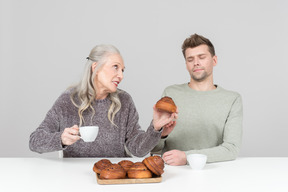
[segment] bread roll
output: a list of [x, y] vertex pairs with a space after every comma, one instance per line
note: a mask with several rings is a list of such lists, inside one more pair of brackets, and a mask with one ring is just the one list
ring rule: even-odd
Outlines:
[[123, 160], [117, 163], [122, 166], [126, 172], [128, 171], [130, 167], [134, 164], [132, 161], [127, 160]]
[[137, 162], [133, 164], [130, 168], [127, 173], [129, 179], [130, 178], [140, 179], [145, 178], [151, 178], [152, 176], [152, 174], [150, 170], [148, 170], [148, 168], [141, 162]]
[[101, 178], [99, 179], [124, 179], [126, 176], [126, 172], [123, 167], [118, 164], [112, 164], [106, 167], [106, 168], [102, 170], [99, 177]]
[[171, 97], [165, 96], [166, 97], [162, 97], [158, 102], [157, 100], [156, 107], [159, 111], [160, 110], [170, 113], [175, 113], [177, 108], [174, 102]]
[[100, 160], [94, 164], [93, 169], [93, 171], [99, 174], [100, 174], [103, 169], [112, 164], [110, 161], [111, 160], [106, 159], [102, 159]]
[[143, 161], [143, 162], [151, 172], [153, 172], [155, 175], [160, 176], [164, 173], [164, 160], [159, 156], [152, 156], [145, 158]]

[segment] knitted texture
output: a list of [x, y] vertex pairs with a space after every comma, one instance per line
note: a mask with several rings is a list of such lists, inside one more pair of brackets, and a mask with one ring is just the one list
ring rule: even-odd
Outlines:
[[65, 129], [79, 124], [78, 110], [71, 101], [70, 96], [72, 90], [71, 89], [64, 92], [56, 101], [52, 107], [48, 112], [44, 120], [40, 125], [30, 136], [29, 146], [31, 150], [40, 153], [42, 153], [63, 150], [64, 157], [124, 157], [129, 156], [125, 150], [125, 145], [132, 155], [140, 157], [144, 156], [152, 150], [155, 145], [159, 142], [161, 136], [161, 132], [155, 130], [151, 122], [146, 132], [142, 129], [138, 123], [139, 117], [131, 96], [126, 92], [121, 90], [119, 96], [122, 105], [120, 111], [115, 115], [114, 122], [117, 126], [111, 124], [107, 116], [111, 101], [108, 97], [103, 100], [96, 100], [92, 105], [95, 111], [95, 115], [91, 118], [92, 111], [86, 110], [83, 115], [85, 121], [83, 126], [96, 125], [100, 126], [97, 138], [92, 142], [85, 142], [81, 139], [69, 146], [62, 146], [61, 139], [61, 135]]
[[216, 89], [209, 91], [197, 91], [190, 88], [187, 83], [185, 84], [169, 86], [164, 91], [163, 96], [168, 96], [173, 99], [178, 108], [179, 112], [176, 126], [166, 139], [161, 139], [160, 143], [152, 150], [155, 152], [160, 151], [163, 153], [170, 150], [177, 149], [186, 152], [186, 155], [192, 153], [199, 153], [206, 154], [208, 157], [207, 161], [210, 162], [233, 160], [238, 156], [240, 148], [242, 136], [242, 119], [243, 113], [241, 96], [235, 92], [226, 90], [218, 86]]

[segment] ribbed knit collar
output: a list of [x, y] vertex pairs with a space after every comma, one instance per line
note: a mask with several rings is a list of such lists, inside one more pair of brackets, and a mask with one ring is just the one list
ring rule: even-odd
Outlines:
[[205, 91], [198, 91], [193, 89], [189, 87], [189, 83], [187, 83], [184, 85], [187, 90], [192, 93], [198, 94], [202, 94], [204, 95], [209, 94], [213, 94], [219, 92], [222, 88], [219, 86], [215, 84], [216, 88], [216, 89]]
[[93, 101], [96, 103], [100, 103], [98, 104], [102, 103], [106, 103], [110, 101], [110, 97], [108, 96], [104, 99], [98, 99], [100, 100], [96, 99]]

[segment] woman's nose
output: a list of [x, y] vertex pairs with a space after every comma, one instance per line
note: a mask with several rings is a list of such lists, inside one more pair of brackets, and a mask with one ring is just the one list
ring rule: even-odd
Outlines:
[[121, 70], [119, 70], [118, 75], [119, 79], [120, 77], [122, 81], [123, 78], [123, 71]]

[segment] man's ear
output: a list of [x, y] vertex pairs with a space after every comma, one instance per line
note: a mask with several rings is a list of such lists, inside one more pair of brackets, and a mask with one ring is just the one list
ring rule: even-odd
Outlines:
[[212, 59], [213, 59], [213, 66], [216, 66], [217, 64], [217, 56], [215, 54]]
[[94, 64], [93, 62], [91, 66], [92, 72], [93, 73], [94, 72], [97, 65], [97, 63], [95, 61]]

